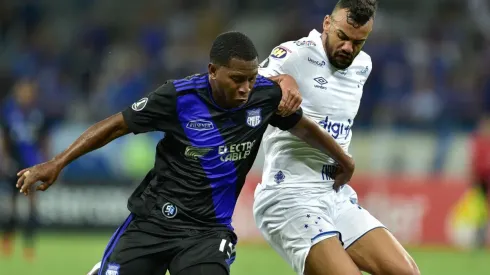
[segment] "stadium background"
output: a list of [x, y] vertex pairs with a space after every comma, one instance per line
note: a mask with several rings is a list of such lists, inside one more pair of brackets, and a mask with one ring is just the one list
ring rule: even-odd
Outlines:
[[[393, 0], [381, 2], [374, 31], [365, 47], [373, 61], [373, 72], [365, 86], [362, 104], [355, 122], [352, 152], [358, 165], [353, 183], [359, 194], [361, 204], [379, 218], [412, 252], [424, 274], [490, 274], [490, 253], [473, 249], [477, 228], [485, 222], [488, 215], [483, 199], [471, 187], [471, 138], [490, 108], [490, 5], [483, 0], [420, 0], [414, 1]], [[263, 60], [277, 43], [303, 37], [313, 28], [321, 29], [322, 18], [336, 3], [331, 0], [266, 0], [230, 1], [226, 0], [134, 1], [126, 0], [2, 0], [0, 4], [0, 99], [6, 99], [16, 83], [26, 78], [34, 78], [39, 87], [39, 104], [51, 123], [48, 151], [51, 156], [61, 151], [92, 123], [126, 107], [168, 79], [206, 70], [209, 48], [216, 34], [229, 30], [241, 30], [253, 39]], [[0, 274], [84, 274], [99, 258], [111, 233], [127, 215], [126, 200], [132, 189], [152, 165], [155, 145], [162, 134], [154, 133], [123, 138], [75, 162], [65, 169], [56, 186], [46, 193], [38, 194], [39, 222], [43, 228], [37, 240], [37, 259], [32, 263], [24, 263], [19, 248], [12, 257], [0, 256]], [[240, 240], [237, 259], [231, 274], [293, 274], [285, 263], [264, 242], [255, 228], [251, 212], [253, 189], [260, 180], [263, 154], [257, 160], [239, 201], [234, 220]], [[9, 208], [7, 192], [12, 186], [0, 183], [0, 223], [5, 221]], [[26, 200], [21, 198], [17, 215], [23, 221], [26, 217]]]

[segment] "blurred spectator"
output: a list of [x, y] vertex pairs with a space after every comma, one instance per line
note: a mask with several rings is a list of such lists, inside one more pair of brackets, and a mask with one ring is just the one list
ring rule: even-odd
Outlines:
[[[2, 165], [3, 175], [7, 180], [11, 194], [9, 219], [3, 230], [3, 252], [9, 255], [12, 251], [13, 247], [12, 243], [16, 227], [16, 213], [17, 199], [20, 195], [14, 188], [17, 179], [16, 174], [20, 169], [37, 164], [45, 160], [47, 140], [47, 123], [41, 110], [37, 107], [38, 85], [36, 82], [30, 79], [21, 79], [15, 85], [11, 97], [7, 98], [0, 109], [0, 123], [2, 135], [3, 147]], [[33, 258], [34, 233], [36, 226], [36, 221], [35, 196], [29, 196], [29, 209], [28, 222], [24, 225], [25, 241], [24, 255], [29, 259]]]
[[[490, 211], [490, 117], [484, 116], [480, 121], [477, 131], [474, 133], [472, 141], [472, 177], [475, 187], [480, 190], [487, 203], [488, 208]], [[487, 217], [487, 222], [482, 225], [478, 232], [478, 242], [480, 246], [484, 247], [486, 243], [487, 232], [489, 228], [490, 217]]]

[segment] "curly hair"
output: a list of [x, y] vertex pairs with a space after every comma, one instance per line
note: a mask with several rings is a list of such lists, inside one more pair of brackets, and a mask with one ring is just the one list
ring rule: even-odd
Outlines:
[[378, 4], [378, 0], [339, 0], [335, 6], [335, 10], [340, 9], [348, 9], [347, 22], [355, 28], [358, 28], [364, 25], [372, 18], [373, 18], [376, 12]]
[[232, 58], [237, 58], [246, 61], [250, 61], [258, 58], [258, 54], [256, 49], [252, 41], [245, 34], [235, 31], [231, 31], [220, 34], [215, 40], [210, 51], [210, 61], [217, 65], [222, 65], [226, 66]]

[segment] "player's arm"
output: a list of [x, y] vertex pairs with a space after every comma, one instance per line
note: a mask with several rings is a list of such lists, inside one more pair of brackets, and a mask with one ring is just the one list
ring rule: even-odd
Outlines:
[[122, 112], [118, 113], [91, 126], [65, 150], [56, 156], [51, 160], [26, 169], [21, 170], [17, 175], [19, 177], [16, 185], [26, 196], [29, 192], [30, 186], [39, 181], [43, 182], [35, 189], [43, 191], [49, 188], [54, 182], [63, 168], [73, 161], [86, 154], [104, 146], [114, 140], [131, 132], [136, 133], [134, 134], [160, 130], [163, 131], [167, 129], [168, 121], [172, 119], [175, 100], [175, 91], [172, 84], [166, 84]]
[[336, 161], [340, 167], [335, 179], [334, 188], [337, 190], [342, 185], [347, 183], [351, 179], [355, 166], [353, 159], [347, 155], [333, 137], [332, 137], [311, 119], [302, 115], [302, 109], [300, 109], [295, 113], [288, 117], [273, 117], [270, 123], [271, 125], [279, 128], [282, 130], [286, 130], [304, 141], [314, 148], [318, 149], [328, 155]]
[[287, 74], [279, 74], [281, 75], [267, 77], [277, 83], [278, 83], [281, 88], [282, 92], [282, 97], [281, 101], [279, 105], [277, 114], [284, 116], [288, 116], [292, 114], [298, 110], [302, 102], [302, 97], [300, 93], [298, 85], [293, 77]]
[[297, 84], [292, 75], [298, 76], [298, 70], [296, 66], [296, 62], [298, 58], [298, 52], [293, 52], [284, 46], [282, 45], [273, 49], [271, 53], [260, 65], [259, 70], [259, 74], [267, 77], [280, 85], [282, 92], [282, 98], [278, 108], [278, 114], [282, 116], [288, 116], [297, 111], [302, 101], [302, 98]]

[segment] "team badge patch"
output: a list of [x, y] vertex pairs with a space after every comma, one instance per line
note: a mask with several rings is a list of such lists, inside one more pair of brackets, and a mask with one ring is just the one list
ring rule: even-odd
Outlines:
[[118, 275], [119, 273], [120, 265], [118, 264], [113, 263], [109, 263], [108, 266], [108, 268], [106, 272], [105, 271], [105, 275]]
[[135, 111], [140, 111], [145, 108], [146, 105], [148, 101], [148, 98], [146, 97], [144, 98], [143, 98], [136, 102], [132, 104], [132, 109]]
[[254, 127], [258, 126], [261, 122], [261, 109], [259, 108], [260, 109], [247, 110], [247, 115], [246, 122], [250, 127]]
[[270, 56], [275, 58], [280, 59], [284, 58], [287, 54], [288, 50], [283, 47], [280, 46], [273, 49], [271, 54]]
[[274, 176], [274, 178], [275, 182], [279, 184], [280, 183], [284, 181], [285, 177], [284, 173], [281, 171], [277, 172]]
[[171, 203], [168, 202], [164, 204], [162, 208], [162, 213], [165, 217], [170, 218], [174, 218], [177, 214], [178, 210], [176, 206]]

